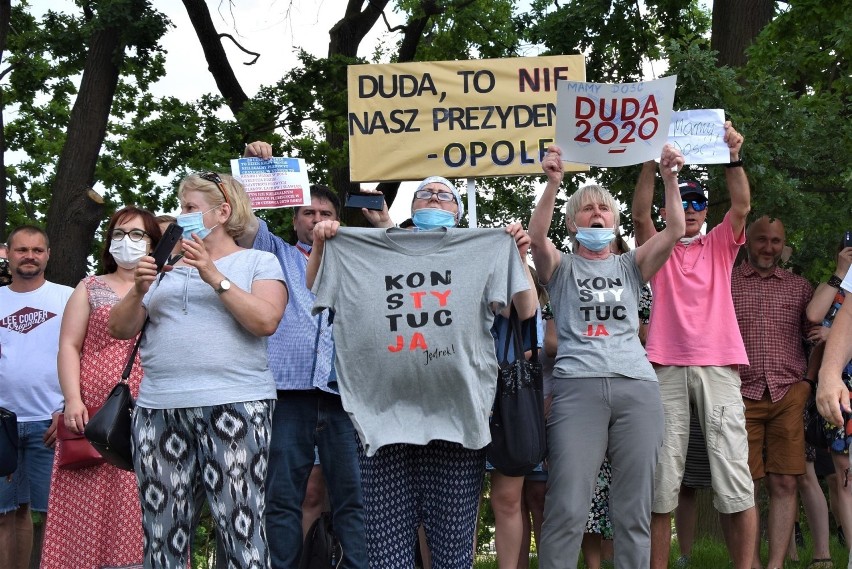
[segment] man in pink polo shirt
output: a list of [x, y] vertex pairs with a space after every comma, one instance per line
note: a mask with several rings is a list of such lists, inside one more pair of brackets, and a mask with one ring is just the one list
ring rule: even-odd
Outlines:
[[[725, 517], [726, 541], [735, 569], [748, 569], [751, 563], [757, 528], [751, 473], [748, 464], [748, 442], [737, 366], [748, 364], [731, 297], [731, 272], [737, 252], [745, 240], [745, 221], [750, 209], [750, 189], [739, 154], [744, 138], [726, 121], [724, 138], [730, 149], [730, 161], [725, 170], [731, 206], [722, 222], [704, 236], [700, 232], [707, 216], [707, 199], [701, 186], [695, 182], [682, 180], [680, 187], [686, 219], [686, 233], [662, 269], [651, 280], [654, 300], [646, 348], [658, 376], [665, 417], [665, 437], [657, 467], [652, 522], [651, 569], [667, 568], [670, 546], [670, 514], [676, 508], [678, 492], [683, 475], [689, 434], [690, 404], [696, 411], [707, 443], [715, 507]], [[652, 161], [644, 165], [636, 187], [632, 209], [637, 245], [646, 242], [656, 231], [651, 214], [654, 184], [654, 165]]]

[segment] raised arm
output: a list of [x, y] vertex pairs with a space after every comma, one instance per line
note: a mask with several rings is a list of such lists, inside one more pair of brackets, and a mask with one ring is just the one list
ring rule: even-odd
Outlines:
[[656, 164], [654, 160], [643, 163], [641, 171], [635, 187], [631, 210], [636, 236], [636, 245], [641, 245], [650, 239], [656, 232], [652, 217], [652, 211], [654, 184], [656, 169]]
[[313, 245], [306, 269], [306, 285], [308, 289], [312, 289], [321, 264], [324, 248], [325, 241], [334, 237], [341, 224], [337, 221], [325, 220], [316, 224], [313, 229]]
[[[273, 150], [271, 145], [264, 141], [255, 141], [246, 145], [244, 152], [244, 157], [255, 157], [267, 160], [273, 156]], [[252, 248], [259, 228], [259, 222], [253, 212], [244, 232], [236, 239], [239, 246], [246, 248]]]
[[555, 145], [551, 145], [542, 161], [542, 168], [547, 177], [547, 183], [544, 191], [531, 215], [528, 232], [531, 241], [530, 248], [540, 282], [548, 283], [561, 260], [560, 252], [549, 239], [548, 234], [552, 220], [556, 196], [564, 175], [564, 170], [561, 157], [562, 153], [561, 149]]
[[843, 426], [843, 418], [841, 414], [841, 408], [846, 414], [850, 412], [850, 399], [849, 392], [842, 380], [841, 373], [846, 364], [852, 359], [852, 301], [847, 301], [842, 305], [835, 318], [825, 348], [822, 364], [819, 373], [819, 379], [817, 393], [817, 406], [820, 414], [835, 425]]
[[[747, 216], [750, 211], [750, 190], [749, 183], [741, 163], [737, 166], [725, 168], [726, 176], [726, 182], [731, 201], [731, 207], [729, 211], [729, 219], [731, 223], [734, 237], [739, 238], [744, 230]], [[740, 161], [740, 151], [745, 138], [733, 128], [730, 121], [726, 121], [724, 126], [725, 132], [724, 139], [730, 150], [730, 163], [735, 164]]]
[[[522, 262], [524, 266], [525, 273], [529, 287], [527, 290], [516, 293], [511, 299], [511, 303], [515, 305], [517, 311], [520, 319], [525, 320], [533, 317], [538, 309], [538, 300], [534, 281], [526, 259], [530, 244], [530, 240], [529, 236], [520, 223], [513, 223], [506, 227], [506, 232], [513, 236]], [[509, 318], [512, 306], [508, 305], [500, 312], [504, 317]]]
[[79, 433], [89, 420], [88, 413], [81, 397], [80, 378], [80, 357], [84, 340], [88, 327], [89, 318], [91, 310], [88, 299], [85, 283], [81, 282], [75, 289], [68, 301], [63, 314], [60, 332], [57, 366], [59, 381], [65, 404], [64, 410], [66, 427], [74, 433]]
[[[836, 296], [838, 289], [826, 283], [820, 283], [817, 287], [811, 300], [806, 309], [806, 313], [810, 322], [820, 324], [822, 323]], [[836, 269], [832, 276], [842, 280], [852, 265], [852, 247], [848, 247], [841, 250], [837, 257]]]
[[139, 261], [134, 274], [134, 285], [124, 297], [111, 309], [108, 324], [108, 329], [111, 336], [120, 339], [127, 339], [135, 337], [143, 326], [146, 316], [146, 311], [142, 303], [143, 298], [158, 274], [154, 258], [150, 256], [145, 256]]
[[673, 248], [677, 242], [685, 233], [685, 217], [681, 202], [677, 173], [682, 169], [685, 162], [683, 155], [671, 145], [666, 144], [662, 151], [659, 168], [664, 184], [666, 200], [666, 226], [662, 231], [654, 233], [650, 238], [637, 248], [636, 255], [636, 261], [644, 281], [648, 281], [662, 266], [669, 257]]

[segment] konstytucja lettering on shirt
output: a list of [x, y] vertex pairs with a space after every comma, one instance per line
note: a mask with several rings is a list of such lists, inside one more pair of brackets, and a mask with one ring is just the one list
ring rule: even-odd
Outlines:
[[422, 332], [413, 330], [426, 326], [430, 321], [440, 328], [453, 324], [452, 313], [448, 306], [451, 290], [443, 288], [451, 285], [451, 271], [447, 270], [442, 273], [438, 271], [430, 271], [429, 273], [415, 272], [404, 274], [385, 275], [384, 279], [386, 292], [391, 293], [386, 296], [387, 310], [394, 311], [386, 314], [390, 333], [396, 333], [387, 349], [392, 352], [423, 350], [426, 355], [425, 366], [433, 359], [456, 354], [454, 346], [437, 348], [430, 358], [428, 341]]

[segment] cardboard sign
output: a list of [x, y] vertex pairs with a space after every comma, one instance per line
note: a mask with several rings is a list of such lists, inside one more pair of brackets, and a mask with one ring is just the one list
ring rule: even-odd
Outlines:
[[671, 120], [667, 141], [679, 149], [684, 156], [686, 164], [711, 164], [728, 163], [730, 159], [730, 150], [724, 140], [724, 111], [720, 109], [702, 109], [673, 112]]
[[[585, 77], [584, 60], [580, 55], [546, 57], [429, 62], [373, 65], [351, 65], [348, 69], [348, 109], [350, 176], [353, 181], [385, 181], [422, 179], [432, 174], [450, 178], [541, 174], [540, 161], [542, 154], [555, 138], [556, 82], [568, 80], [582, 81]], [[568, 169], [583, 170], [583, 166], [574, 165]]]
[[252, 157], [231, 160], [232, 175], [242, 183], [251, 201], [252, 209], [271, 209], [285, 207], [309, 206], [311, 202], [307, 168], [303, 158], [273, 157], [268, 160]]
[[666, 141], [671, 116], [676, 84], [676, 75], [648, 82], [616, 84], [587, 83], [568, 81], [558, 83], [556, 139], [563, 152], [563, 160], [599, 166], [626, 166], [658, 158]]

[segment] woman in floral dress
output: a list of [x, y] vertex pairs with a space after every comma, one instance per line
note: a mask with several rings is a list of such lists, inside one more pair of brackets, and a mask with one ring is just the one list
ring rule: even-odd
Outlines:
[[[117, 211], [111, 218], [106, 233], [106, 241], [102, 258], [105, 274], [83, 278], [69, 300], [64, 315], [60, 334], [58, 368], [60, 382], [65, 400], [65, 423], [69, 430], [76, 433], [84, 429], [94, 408], [101, 406], [121, 375], [136, 339], [116, 340], [109, 335], [107, 326], [110, 310], [134, 284], [134, 268], [141, 257], [149, 253], [162, 235], [151, 212], [130, 206]], [[105, 567], [141, 567], [143, 536], [139, 496], [134, 473], [121, 470], [107, 463], [77, 470], [60, 469], [55, 459], [53, 468], [41, 565], [41, 569], [91, 569]], [[138, 355], [129, 382], [134, 398], [138, 393], [142, 371]], [[57, 460], [62, 452], [61, 444], [56, 446]]]

